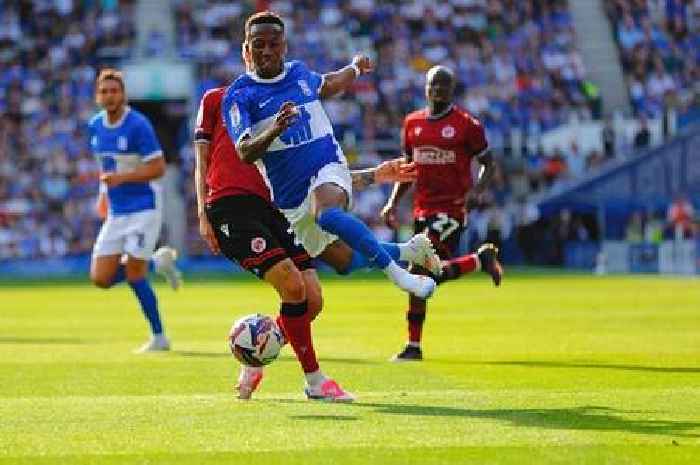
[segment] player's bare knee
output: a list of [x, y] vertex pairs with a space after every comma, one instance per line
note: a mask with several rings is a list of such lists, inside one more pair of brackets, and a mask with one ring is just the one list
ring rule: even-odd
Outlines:
[[300, 302], [306, 300], [306, 290], [302, 275], [300, 271], [293, 265], [291, 266], [285, 267], [282, 285], [282, 296], [285, 301]]
[[96, 287], [104, 289], [108, 289], [112, 286], [113, 278], [109, 276], [103, 274], [91, 273], [90, 278], [92, 282]]

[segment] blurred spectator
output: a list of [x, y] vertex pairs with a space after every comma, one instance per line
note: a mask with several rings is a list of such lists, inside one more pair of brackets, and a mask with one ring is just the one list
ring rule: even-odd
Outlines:
[[646, 148], [650, 146], [651, 137], [651, 133], [648, 126], [648, 122], [646, 117], [642, 116], [639, 121], [639, 127], [634, 137], [634, 149], [642, 149]]
[[543, 173], [544, 179], [548, 186], [554, 185], [557, 181], [561, 181], [567, 172], [567, 167], [565, 159], [560, 149], [558, 147], [554, 152], [545, 162]]
[[632, 243], [642, 242], [644, 237], [644, 233], [643, 218], [641, 212], [634, 212], [630, 217], [627, 226], [625, 230], [625, 240], [628, 242], [634, 242]]
[[612, 118], [608, 116], [605, 118], [604, 125], [602, 132], [603, 151], [606, 159], [610, 159], [616, 157], [616, 135], [614, 127]]
[[683, 195], [677, 197], [669, 207], [667, 214], [667, 219], [671, 229], [675, 238], [684, 238], [686, 239], [694, 237], [694, 209], [692, 205]]

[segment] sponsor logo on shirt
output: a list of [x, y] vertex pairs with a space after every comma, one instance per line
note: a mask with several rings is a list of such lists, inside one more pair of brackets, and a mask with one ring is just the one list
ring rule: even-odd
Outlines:
[[452, 164], [456, 162], [456, 152], [449, 150], [440, 149], [440, 148], [432, 146], [422, 146], [414, 148], [413, 157], [415, 163], [429, 165], [439, 165]]

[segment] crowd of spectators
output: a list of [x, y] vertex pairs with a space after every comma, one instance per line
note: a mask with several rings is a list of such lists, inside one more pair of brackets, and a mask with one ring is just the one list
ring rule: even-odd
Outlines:
[[606, 4], [608, 14], [615, 32], [626, 77], [631, 101], [636, 115], [660, 116], [666, 108], [673, 107], [682, 109], [697, 103], [700, 90], [700, 3], [696, 0], [608, 0]]
[[[321, 73], [346, 65], [356, 51], [369, 52], [378, 64], [374, 73], [360, 80], [347, 95], [326, 102], [326, 108], [351, 165], [364, 167], [398, 154], [399, 129], [404, 115], [424, 105], [424, 74], [435, 62], [453, 67], [459, 76], [458, 103], [483, 120], [492, 149], [502, 157], [493, 186], [479, 209], [472, 214], [472, 233], [480, 239], [506, 238], [537, 219], [536, 211], [526, 201], [529, 194], [578, 177], [615, 155], [607, 142], [602, 152], [581, 153], [576, 143], [547, 152], [531, 143], [545, 131], [574, 119], [585, 120], [598, 115], [595, 86], [587, 81], [582, 59], [575, 45], [574, 29], [566, 0], [450, 0], [445, 2], [373, 0], [282, 0], [268, 1], [178, 0], [174, 1], [175, 55], [196, 65], [198, 79], [192, 102], [197, 102], [206, 89], [224, 84], [244, 71], [240, 54], [244, 18], [253, 11], [268, 8], [283, 14], [287, 25], [291, 58], [303, 60]], [[84, 125], [95, 110], [92, 91], [96, 68], [117, 64], [135, 54], [135, 0], [22, 0], [0, 3], [0, 258], [51, 256], [89, 253], [99, 225], [93, 207], [97, 185], [97, 166], [88, 150]], [[650, 22], [656, 40], [636, 42], [625, 63], [632, 77], [645, 50], [652, 66], [660, 61], [674, 82], [673, 95], [681, 100], [697, 75], [697, 50], [697, 9], [688, 2], [669, 0], [669, 23]], [[188, 250], [195, 254], [206, 253], [194, 222], [193, 157], [190, 143], [181, 148], [188, 221]], [[392, 235], [376, 215], [387, 195], [387, 187], [367, 190], [356, 201], [356, 212], [385, 238]], [[657, 18], [643, 0], [612, 0], [610, 13], [644, 28], [645, 18]], [[512, 147], [511, 130], [522, 134], [522, 156], [508, 157], [521, 149]], [[643, 87], [647, 90], [652, 74], [645, 74]]]
[[[253, 8], [269, 8], [283, 15], [286, 23], [290, 57], [302, 60], [321, 73], [345, 66], [355, 52], [369, 52], [377, 62], [375, 72], [362, 79], [344, 96], [324, 103], [350, 163], [367, 167], [383, 158], [398, 155], [399, 133], [403, 117], [408, 113], [423, 106], [425, 72], [436, 62], [451, 66], [459, 75], [458, 103], [480, 118], [486, 127], [490, 144], [497, 155], [511, 152], [510, 133], [515, 128], [527, 137], [537, 138], [543, 132], [567, 122], [573, 117], [579, 120], [590, 119], [595, 111], [595, 87], [587, 81], [581, 56], [576, 47], [572, 21], [566, 0], [452, 0], [443, 2], [350, 0], [292, 0], [258, 1], [247, 4], [205, 0], [179, 0], [175, 14], [178, 55], [198, 64], [201, 80], [196, 94], [201, 95], [206, 89], [226, 82], [244, 71], [241, 59], [242, 21]], [[528, 156], [538, 159], [526, 168], [509, 164], [501, 166], [499, 180], [488, 196], [483, 209], [502, 209], [513, 193], [520, 200], [535, 187], [545, 187], [550, 180], [544, 173], [553, 158], [541, 152]], [[379, 234], [390, 235], [376, 217], [387, 191], [377, 188], [360, 194], [356, 202], [357, 211]], [[577, 159], [571, 161], [569, 171], [578, 170], [581, 164]], [[195, 246], [196, 230], [193, 226], [188, 234]], [[533, 178], [523, 183], [520, 174], [526, 174]], [[184, 159], [191, 157], [191, 149], [185, 149]]]
[[20, 1], [0, 2], [0, 258], [19, 257], [58, 256], [90, 252], [98, 226], [93, 207], [97, 188], [97, 166], [89, 152], [85, 134], [85, 124], [94, 111], [93, 81], [95, 76], [95, 66], [119, 62], [131, 53], [134, 41], [133, 14], [134, 0], [72, 1]]

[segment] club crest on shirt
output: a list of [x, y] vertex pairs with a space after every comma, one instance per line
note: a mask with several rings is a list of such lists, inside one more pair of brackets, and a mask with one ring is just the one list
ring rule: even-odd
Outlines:
[[452, 138], [454, 137], [456, 132], [454, 127], [450, 125], [446, 125], [448, 126], [443, 127], [441, 133], [442, 137], [445, 138]]
[[422, 131], [422, 127], [421, 126], [417, 126], [416, 128], [415, 126], [414, 132], [415, 136], [419, 136]]
[[233, 102], [230, 110], [229, 113], [230, 118], [232, 126], [237, 127], [240, 125], [241, 121], [241, 117], [240, 112], [238, 106], [236, 102]]
[[118, 149], [122, 151], [126, 151], [128, 147], [128, 142], [126, 137], [124, 136], [119, 136], [117, 139], [117, 145]]
[[309, 96], [313, 95], [312, 94], [311, 90], [306, 80], [298, 80], [298, 84], [300, 87], [304, 95]]
[[266, 247], [266, 242], [264, 238], [260, 237], [256, 237], [251, 240], [251, 250], [256, 253], [260, 253], [264, 251]]
[[226, 236], [229, 237], [229, 229], [228, 224], [222, 224], [220, 227], [221, 232]]

